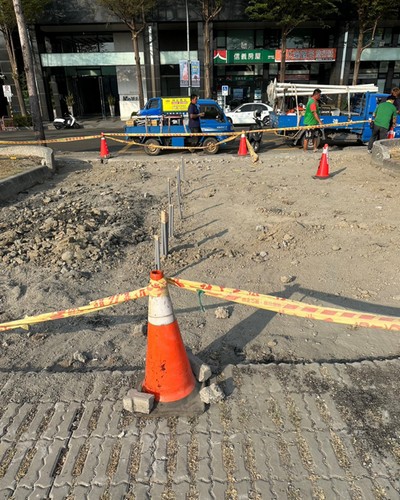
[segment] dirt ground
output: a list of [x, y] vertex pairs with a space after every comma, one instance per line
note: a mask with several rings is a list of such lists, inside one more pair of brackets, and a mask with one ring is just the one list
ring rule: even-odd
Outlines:
[[[199, 154], [168, 154], [154, 158], [112, 159], [106, 164], [65, 155], [56, 156], [58, 172], [53, 178], [3, 205], [0, 212], [0, 322], [87, 304], [93, 300], [145, 286], [154, 263], [153, 235], [160, 233], [160, 211], [168, 206], [168, 178], [175, 211], [174, 237], [169, 242], [170, 254], [161, 262], [165, 275], [279, 296], [308, 303], [388, 315], [400, 316], [400, 292], [397, 279], [400, 270], [398, 201], [400, 197], [398, 177], [374, 165], [364, 146], [329, 151], [331, 177], [326, 180], [314, 179], [321, 155], [294, 150], [261, 153], [259, 163], [253, 164], [250, 159], [222, 153], [214, 156]], [[170, 286], [170, 292], [184, 342], [217, 373], [227, 364], [385, 359], [399, 356], [400, 333], [357, 328], [280, 315], [202, 296]], [[29, 331], [15, 330], [1, 333], [0, 370], [48, 371], [76, 371], [143, 368], [146, 344], [147, 299], [140, 299], [93, 314], [34, 325]], [[177, 208], [176, 177], [183, 160], [182, 219]]]

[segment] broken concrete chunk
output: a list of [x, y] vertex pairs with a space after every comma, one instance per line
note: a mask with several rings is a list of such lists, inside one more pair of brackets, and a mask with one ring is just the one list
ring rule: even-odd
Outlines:
[[212, 374], [211, 369], [208, 365], [204, 363], [201, 359], [194, 355], [190, 349], [187, 349], [187, 353], [188, 357], [191, 367], [192, 371], [199, 382], [204, 382], [210, 378]]
[[218, 319], [225, 319], [229, 318], [229, 309], [226, 307], [218, 307], [215, 311], [215, 317]]
[[199, 393], [201, 401], [205, 403], [206, 404], [211, 404], [216, 403], [223, 400], [225, 397], [224, 393], [218, 385], [214, 383], [209, 386], [203, 388]]
[[127, 394], [123, 399], [123, 408], [127, 411], [132, 413], [135, 412], [149, 414], [153, 408], [154, 404], [154, 395], [146, 393], [140, 392], [134, 389], [130, 389]]

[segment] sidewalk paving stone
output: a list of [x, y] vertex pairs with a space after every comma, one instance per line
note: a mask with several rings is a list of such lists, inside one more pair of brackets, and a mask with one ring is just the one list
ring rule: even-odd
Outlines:
[[[354, 421], [354, 428], [348, 425], [350, 414], [344, 419], [337, 403], [337, 390], [347, 386], [355, 389], [352, 372], [362, 374], [359, 384], [388, 364], [384, 361], [371, 363], [298, 366], [294, 365], [238, 366], [231, 370], [239, 384], [225, 400], [208, 408], [206, 412], [197, 417], [155, 418], [124, 414], [122, 407], [121, 383], [133, 376], [134, 372], [112, 374], [108, 372], [80, 374], [82, 380], [75, 392], [72, 382], [68, 392], [70, 400], [48, 402], [53, 396], [49, 374], [35, 374], [36, 393], [41, 395], [24, 402], [18, 391], [1, 393], [0, 402], [5, 407], [0, 420], [0, 498], [51, 498], [57, 500], [69, 494], [76, 499], [100, 500], [102, 495], [118, 499], [131, 494], [139, 499], [168, 497], [183, 498], [187, 495], [197, 495], [202, 499], [240, 498], [281, 499], [292, 497], [312, 498], [324, 495], [326, 499], [375, 498], [377, 494], [386, 499], [400, 498], [399, 466], [393, 453], [380, 454], [371, 448], [362, 448], [363, 420]], [[113, 392], [110, 383], [118, 384]], [[87, 447], [87, 455], [80, 452]], [[77, 374], [71, 374], [71, 382]]]

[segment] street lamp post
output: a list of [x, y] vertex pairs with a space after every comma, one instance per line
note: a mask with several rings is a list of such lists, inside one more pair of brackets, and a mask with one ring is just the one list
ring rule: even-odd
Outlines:
[[188, 94], [190, 97], [191, 93], [191, 74], [190, 53], [190, 42], [189, 21], [188, 1], [186, 0], [185, 1], [186, 13], [186, 17], [187, 37], [187, 57], [188, 77]]

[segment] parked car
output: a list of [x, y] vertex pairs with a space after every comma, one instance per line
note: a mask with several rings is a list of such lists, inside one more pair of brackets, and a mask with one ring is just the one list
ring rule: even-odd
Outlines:
[[269, 112], [273, 110], [273, 108], [267, 104], [258, 102], [257, 103], [246, 103], [239, 106], [232, 111], [226, 112], [226, 116], [230, 122], [234, 125], [250, 124], [254, 123], [254, 112], [261, 112], [261, 119], [264, 125], [268, 126], [269, 122]]

